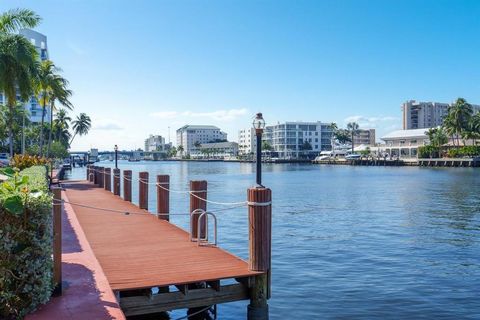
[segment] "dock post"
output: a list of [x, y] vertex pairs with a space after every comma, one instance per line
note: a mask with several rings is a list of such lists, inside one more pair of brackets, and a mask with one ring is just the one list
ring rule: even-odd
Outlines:
[[262, 187], [248, 189], [248, 205], [249, 227], [249, 270], [254, 271], [263, 272], [264, 273], [255, 277], [255, 283], [250, 290], [250, 303], [248, 306], [248, 311], [247, 320], [265, 320], [269, 319], [268, 305], [267, 301], [270, 297], [270, 280], [271, 258], [271, 226], [272, 222], [271, 201], [271, 189]]
[[104, 188], [105, 176], [104, 178], [105, 173], [104, 170], [106, 169], [103, 167], [99, 167], [99, 186], [100, 188]]
[[148, 210], [148, 188], [149, 176], [148, 172], [139, 172], [139, 208]]
[[118, 168], [113, 170], [113, 191], [114, 195], [120, 196], [120, 168], [119, 170]]
[[53, 273], [54, 291], [54, 295], [62, 295], [62, 270], [61, 266], [62, 262], [61, 260], [62, 254], [62, 220], [61, 216], [62, 210], [61, 188], [52, 188], [53, 196], [53, 258]]
[[131, 202], [132, 200], [132, 171], [130, 170], [124, 170], [124, 175], [123, 173], [124, 179], [124, 200], [127, 201]]
[[[190, 181], [190, 213], [197, 209], [207, 210], [207, 203], [202, 199], [207, 199], [207, 181], [203, 180], [199, 180], [195, 181]], [[198, 221], [199, 215], [194, 215], [190, 226], [191, 239], [198, 239]], [[201, 227], [201, 233], [200, 237], [205, 237], [205, 227]]]
[[170, 186], [169, 183], [170, 179], [169, 175], [157, 175], [157, 208], [158, 218], [160, 219], [169, 221], [169, 190]]
[[104, 171], [104, 189], [108, 191], [111, 191], [111, 168], [105, 168]]
[[90, 165], [87, 165], [86, 168], [86, 180], [89, 181], [90, 181]]
[[94, 166], [92, 167], [93, 171], [93, 182], [94, 184], [98, 184], [98, 167], [96, 166]]

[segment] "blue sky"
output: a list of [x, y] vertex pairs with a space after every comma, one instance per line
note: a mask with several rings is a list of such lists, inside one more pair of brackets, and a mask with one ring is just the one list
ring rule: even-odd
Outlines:
[[171, 140], [175, 142], [175, 130], [185, 124], [216, 124], [229, 134], [229, 140], [237, 141], [237, 130], [249, 126], [255, 112], [262, 111], [268, 123], [294, 120], [336, 122], [342, 126], [349, 120], [357, 120], [362, 127], [376, 127], [378, 136], [401, 127], [401, 103], [408, 99], [449, 102], [460, 96], [480, 105], [480, 1], [405, 1], [340, 1], [278, 1], [182, 1], [46, 0], [38, 1], [2, 0], [0, 4], [0, 11], [17, 7], [31, 8], [43, 17], [43, 22], [36, 30], [47, 35], [51, 60], [62, 67], [75, 93], [73, 100], [76, 108], [73, 114], [85, 112], [93, 118], [93, 128], [90, 134], [75, 141], [72, 149], [111, 148], [116, 143], [122, 148], [143, 147], [143, 141], [150, 132], [168, 137], [168, 126], [171, 133]]

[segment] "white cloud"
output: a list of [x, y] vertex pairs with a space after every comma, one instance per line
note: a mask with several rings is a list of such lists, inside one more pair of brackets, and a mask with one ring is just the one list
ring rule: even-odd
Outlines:
[[93, 127], [94, 130], [123, 130], [124, 128], [118, 123], [114, 121], [110, 120], [98, 120]]
[[345, 124], [350, 122], [354, 122], [358, 123], [361, 128], [375, 128], [383, 126], [387, 124], [390, 124], [395, 121], [399, 121], [399, 117], [387, 116], [373, 117], [369, 117], [358, 115], [353, 115], [355, 116], [350, 116], [344, 119]]
[[245, 107], [240, 109], [236, 109], [220, 110], [209, 112], [199, 112], [185, 111], [181, 112], [173, 111], [166, 111], [151, 113], [151, 116], [161, 119], [186, 118], [203, 118], [210, 119], [218, 121], [231, 121], [236, 119], [248, 113], [248, 111]]

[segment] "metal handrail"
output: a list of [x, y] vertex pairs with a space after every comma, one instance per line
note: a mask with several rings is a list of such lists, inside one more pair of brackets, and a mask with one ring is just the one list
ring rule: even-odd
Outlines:
[[[215, 215], [211, 212], [204, 212], [199, 216], [198, 221], [197, 228], [198, 246], [208, 245], [212, 243], [209, 242], [208, 223], [208, 217], [209, 215], [213, 217], [214, 221], [214, 240], [213, 245], [216, 246], [217, 244], [217, 219]], [[205, 236], [203, 239], [201, 236], [201, 220], [204, 216], [205, 218]]]
[[190, 213], [190, 241], [195, 242], [195, 241], [199, 241], [199, 235], [197, 232], [197, 236], [195, 239], [193, 236], [193, 220], [195, 215], [199, 215], [199, 216], [206, 212], [205, 210], [199, 208], [194, 210]]

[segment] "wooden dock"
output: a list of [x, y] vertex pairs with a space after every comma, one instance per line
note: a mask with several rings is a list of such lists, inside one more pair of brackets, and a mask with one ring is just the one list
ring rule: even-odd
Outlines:
[[[99, 263], [126, 316], [142, 315], [187, 308], [202, 308], [222, 303], [250, 299], [248, 311], [249, 319], [268, 319], [268, 306], [266, 302], [270, 294], [269, 279], [271, 247], [271, 219], [270, 190], [265, 188], [249, 189], [249, 196], [256, 202], [248, 206], [250, 221], [250, 258], [248, 263], [212, 244], [202, 245], [191, 240], [192, 235], [169, 222], [165, 217], [156, 216], [113, 194], [110, 190], [112, 184], [105, 181], [112, 178], [109, 169], [88, 167], [89, 181], [78, 181], [66, 182], [62, 185], [95, 256]], [[141, 188], [139, 203], [144, 202], [149, 188]], [[194, 197], [193, 210], [200, 205], [206, 208], [206, 204]], [[145, 173], [140, 173], [140, 187], [145, 178]], [[158, 288], [158, 294], [152, 294], [152, 288]], [[156, 199], [165, 199], [165, 190], [162, 195]], [[260, 230], [267, 231], [265, 235], [259, 235]], [[125, 190], [127, 194], [131, 194], [131, 190]], [[114, 187], [118, 184], [114, 178]], [[125, 186], [131, 189], [131, 183]], [[252, 230], [255, 226], [259, 231]], [[128, 171], [126, 177], [130, 177]]]

